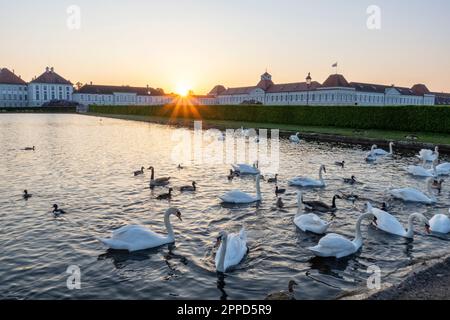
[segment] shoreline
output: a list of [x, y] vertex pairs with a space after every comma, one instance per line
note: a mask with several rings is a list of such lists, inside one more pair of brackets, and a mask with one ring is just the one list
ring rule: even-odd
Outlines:
[[[214, 128], [223, 130], [226, 129], [237, 129], [242, 127], [260, 129], [280, 129], [280, 137], [287, 137], [297, 132], [301, 133], [302, 139], [314, 141], [329, 142], [369, 146], [369, 147], [376, 143], [379, 147], [387, 145], [393, 140], [396, 144], [396, 149], [406, 151], [419, 151], [422, 149], [433, 149], [437, 144], [440, 149], [440, 153], [450, 155], [450, 143], [440, 143], [413, 141], [398, 139], [412, 133], [400, 132], [365, 130], [358, 130], [341, 128], [315, 127], [309, 127], [288, 125], [276, 124], [265, 124], [244, 122], [230, 121], [203, 120], [203, 129], [209, 129]], [[113, 114], [108, 114], [88, 112], [89, 113], [78, 113], [81, 115], [126, 120], [177, 126], [193, 128], [194, 119], [173, 119], [161, 117]], [[444, 137], [450, 139], [450, 134]]]

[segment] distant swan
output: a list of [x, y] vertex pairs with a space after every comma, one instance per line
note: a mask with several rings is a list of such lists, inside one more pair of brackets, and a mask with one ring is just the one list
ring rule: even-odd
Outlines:
[[325, 172], [326, 174], [326, 167], [322, 164], [319, 171], [319, 180], [312, 179], [307, 177], [298, 177], [294, 178], [289, 181], [289, 185], [293, 186], [306, 187], [325, 187], [326, 185], [323, 178], [322, 173]]
[[182, 222], [181, 213], [177, 208], [169, 208], [165, 213], [164, 220], [168, 236], [163, 236], [158, 234], [145, 227], [137, 225], [129, 225], [120, 228], [112, 232], [112, 238], [106, 239], [97, 239], [109, 248], [117, 250], [127, 250], [131, 252], [143, 250], [158, 247], [167, 244], [175, 242], [174, 232], [170, 220], [170, 216], [175, 215]]
[[377, 149], [377, 145], [373, 145], [371, 148], [371, 150], [367, 155], [365, 159], [368, 162], [375, 162], [377, 159], [377, 157], [374, 151]]
[[300, 133], [298, 131], [295, 135], [291, 135], [289, 140], [294, 143], [300, 143], [301, 141], [300, 137]]
[[[435, 232], [445, 234], [450, 233], [450, 220], [449, 216], [442, 214], [436, 214], [430, 221], [430, 226], [432, 231]], [[450, 208], [449, 210], [449, 215], [450, 213]]]
[[389, 144], [389, 152], [382, 149], [374, 149], [372, 152], [373, 155], [378, 156], [392, 156], [393, 154], [393, 148], [394, 144], [395, 143], [391, 142]]
[[426, 204], [431, 204], [436, 203], [436, 198], [433, 194], [431, 186], [433, 182], [433, 179], [429, 178], [427, 181], [428, 193], [430, 194], [427, 196], [422, 192], [418, 190], [413, 188], [409, 188], [395, 189], [391, 190], [390, 193], [393, 197], [407, 202], [414, 202]]
[[247, 238], [246, 233], [244, 228], [242, 228], [239, 234], [228, 234], [224, 231], [220, 232], [219, 236], [217, 239], [216, 247], [219, 246], [215, 259], [216, 270], [219, 272], [224, 273], [232, 267], [238, 265], [244, 258], [248, 251], [247, 242]]
[[434, 170], [437, 175], [439, 176], [443, 176], [450, 175], [450, 163], [444, 163], [437, 165]]
[[256, 196], [253, 196], [239, 190], [234, 190], [227, 193], [220, 197], [220, 199], [225, 203], [240, 204], [247, 204], [257, 202], [262, 200], [261, 196], [260, 185], [260, 175], [257, 175], [256, 180]]
[[258, 163], [257, 161], [252, 165], [254, 166], [251, 166], [247, 164], [242, 164], [232, 165], [233, 168], [236, 173], [243, 175], [255, 175], [260, 174], [260, 170], [258, 168]]
[[301, 192], [298, 192], [297, 199], [298, 205], [296, 217], [294, 219], [294, 223], [298, 228], [304, 232], [311, 232], [317, 234], [325, 234], [328, 229], [331, 224], [332, 223], [328, 223], [321, 219], [315, 214], [309, 213], [311, 214], [303, 214], [302, 209], [303, 200]]
[[423, 222], [425, 226], [427, 232], [429, 232], [429, 223], [427, 219], [423, 215], [419, 213], [414, 213], [409, 216], [408, 223], [408, 229], [406, 230], [398, 220], [398, 219], [393, 216], [387, 212], [370, 206], [370, 212], [374, 214], [377, 228], [385, 232], [396, 235], [401, 237], [413, 239], [414, 235], [414, 220], [418, 220]]
[[151, 174], [150, 185], [151, 188], [161, 186], [165, 186], [169, 184], [170, 182], [169, 180], [172, 178], [168, 177], [164, 177], [156, 179], [155, 180], [154, 167], [150, 166], [152, 167], [149, 167], [149, 170], [151, 170]]
[[439, 148], [440, 147], [436, 146], [434, 152], [432, 150], [426, 149], [422, 149], [417, 157], [422, 160], [428, 162], [432, 162], [439, 158]]
[[426, 161], [424, 160], [422, 164], [422, 166], [417, 165], [413, 166], [413, 165], [407, 167], [406, 170], [410, 175], [421, 177], [433, 177], [434, 175], [434, 171], [436, 170], [429, 170], [424, 168]]
[[355, 253], [361, 248], [363, 244], [363, 240], [361, 230], [361, 225], [363, 220], [368, 219], [373, 219], [374, 215], [369, 212], [360, 216], [357, 221], [356, 226], [355, 239], [351, 241], [345, 237], [337, 234], [329, 234], [322, 238], [319, 242], [317, 246], [312, 247], [308, 248], [314, 254], [319, 257], [334, 257], [338, 259], [351, 255]]

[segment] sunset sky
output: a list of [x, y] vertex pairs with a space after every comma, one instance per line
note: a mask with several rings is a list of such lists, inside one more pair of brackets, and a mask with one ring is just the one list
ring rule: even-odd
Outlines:
[[[56, 71], [73, 82], [126, 85], [161, 87], [170, 92], [182, 87], [192, 88], [196, 93], [207, 93], [216, 83], [229, 87], [256, 84], [261, 73], [268, 69], [275, 83], [303, 81], [309, 71], [314, 80], [321, 82], [333, 71], [330, 65], [339, 61], [339, 73], [343, 73], [349, 81], [369, 82], [411, 87], [414, 83], [424, 83], [434, 91], [450, 91], [450, 0], [347, 0], [343, 1], [329, 0], [306, 1], [302, 0], [131, 0], [124, 1], [116, 0], [28, 0], [12, 1], [0, 0], [0, 67], [12, 68], [27, 81], [43, 72], [45, 66], [54, 66]], [[381, 8], [381, 30], [369, 30], [366, 25], [368, 6], [374, 4]], [[67, 26], [67, 7], [77, 4], [81, 9], [81, 30], [70, 30]]]

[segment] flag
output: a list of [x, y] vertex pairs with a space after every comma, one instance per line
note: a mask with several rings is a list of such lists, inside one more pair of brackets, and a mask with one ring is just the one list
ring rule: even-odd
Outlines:
[[337, 68], [338, 67], [338, 63], [337, 62], [332, 65], [333, 68]]

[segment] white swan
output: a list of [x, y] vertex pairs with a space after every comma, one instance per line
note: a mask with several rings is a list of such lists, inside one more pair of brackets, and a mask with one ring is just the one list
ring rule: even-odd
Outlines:
[[328, 223], [321, 219], [315, 214], [309, 213], [311, 214], [303, 214], [302, 211], [303, 200], [301, 192], [298, 192], [297, 198], [298, 204], [297, 214], [294, 219], [294, 223], [298, 228], [304, 232], [311, 232], [317, 234], [325, 234], [332, 223]]
[[439, 148], [440, 147], [436, 146], [434, 152], [432, 150], [426, 149], [422, 149], [417, 157], [422, 160], [428, 162], [432, 162], [439, 158]]
[[223, 203], [242, 204], [247, 204], [256, 202], [261, 201], [262, 197], [261, 198], [260, 183], [260, 179], [261, 179], [260, 175], [257, 175], [256, 180], [256, 196], [253, 196], [239, 190], [234, 190], [227, 193], [220, 197]]
[[[444, 234], [450, 233], [450, 220], [449, 216], [442, 214], [436, 214], [430, 221], [430, 223], [431, 231]], [[450, 208], [449, 210], [449, 215], [450, 213]]]
[[236, 172], [243, 175], [255, 175], [260, 174], [260, 170], [258, 168], [258, 163], [257, 161], [252, 165], [254, 166], [251, 166], [247, 164], [242, 164], [232, 165], [233, 168], [235, 172]]
[[298, 131], [295, 135], [291, 135], [289, 139], [290, 141], [291, 142], [296, 143], [300, 143], [301, 141], [300, 137], [300, 133]]
[[401, 237], [413, 239], [414, 235], [414, 221], [417, 220], [422, 221], [425, 225], [427, 232], [429, 232], [429, 223], [427, 219], [422, 214], [418, 213], [414, 213], [409, 216], [408, 223], [408, 229], [406, 230], [398, 220], [398, 219], [393, 216], [387, 212], [373, 207], [369, 204], [368, 204], [370, 212], [373, 213], [376, 219], [376, 223], [374, 223], [377, 228], [385, 232], [396, 235]]
[[406, 171], [410, 174], [414, 176], [423, 177], [434, 177], [435, 173], [434, 170], [424, 169], [426, 161], [423, 161], [422, 166], [417, 165], [415, 166], [411, 165], [406, 168]]
[[247, 239], [246, 233], [243, 227], [239, 234], [227, 234], [226, 232], [222, 231], [217, 239], [216, 246], [220, 246], [216, 254], [215, 260], [216, 270], [219, 272], [225, 273], [228, 269], [239, 264], [243, 259], [248, 252], [248, 248], [246, 243]]
[[108, 239], [103, 238], [97, 239], [106, 246], [112, 249], [119, 250], [127, 250], [131, 252], [153, 248], [174, 242], [175, 241], [173, 229], [170, 220], [170, 216], [175, 215], [181, 222], [181, 212], [175, 208], [170, 208], [165, 212], [164, 219], [167, 232], [167, 236], [160, 235], [152, 231], [145, 227], [137, 225], [129, 225], [120, 228], [112, 232], [112, 237]]
[[326, 185], [324, 181], [322, 173], [325, 172], [326, 174], [326, 167], [322, 164], [319, 171], [319, 180], [312, 179], [307, 177], [297, 177], [290, 180], [289, 181], [289, 185], [293, 186], [306, 187], [325, 187]]
[[366, 156], [365, 160], [368, 162], [373, 162], [377, 160], [377, 156], [376, 156], [374, 151], [377, 149], [377, 145], [373, 145], [371, 148], [371, 150]]
[[436, 166], [435, 171], [436, 175], [441, 176], [450, 175], [450, 163], [443, 163]]
[[317, 246], [307, 248], [311, 251], [317, 256], [322, 257], [334, 257], [338, 259], [351, 255], [355, 253], [361, 248], [363, 244], [363, 240], [361, 230], [361, 224], [364, 219], [374, 219], [374, 214], [367, 212], [359, 217], [357, 221], [356, 226], [355, 239], [352, 241], [343, 236], [336, 234], [329, 234], [322, 238], [319, 242]]
[[389, 144], [389, 152], [382, 149], [378, 149], [376, 148], [371, 151], [371, 153], [375, 156], [392, 156], [393, 154], [393, 148], [394, 144], [395, 143], [391, 142]]
[[396, 189], [390, 190], [390, 194], [395, 198], [402, 200], [406, 202], [414, 202], [426, 204], [432, 204], [437, 202], [436, 198], [433, 194], [431, 186], [432, 186], [433, 181], [432, 177], [427, 180], [427, 188], [429, 196], [418, 190], [413, 188], [408, 188]]

